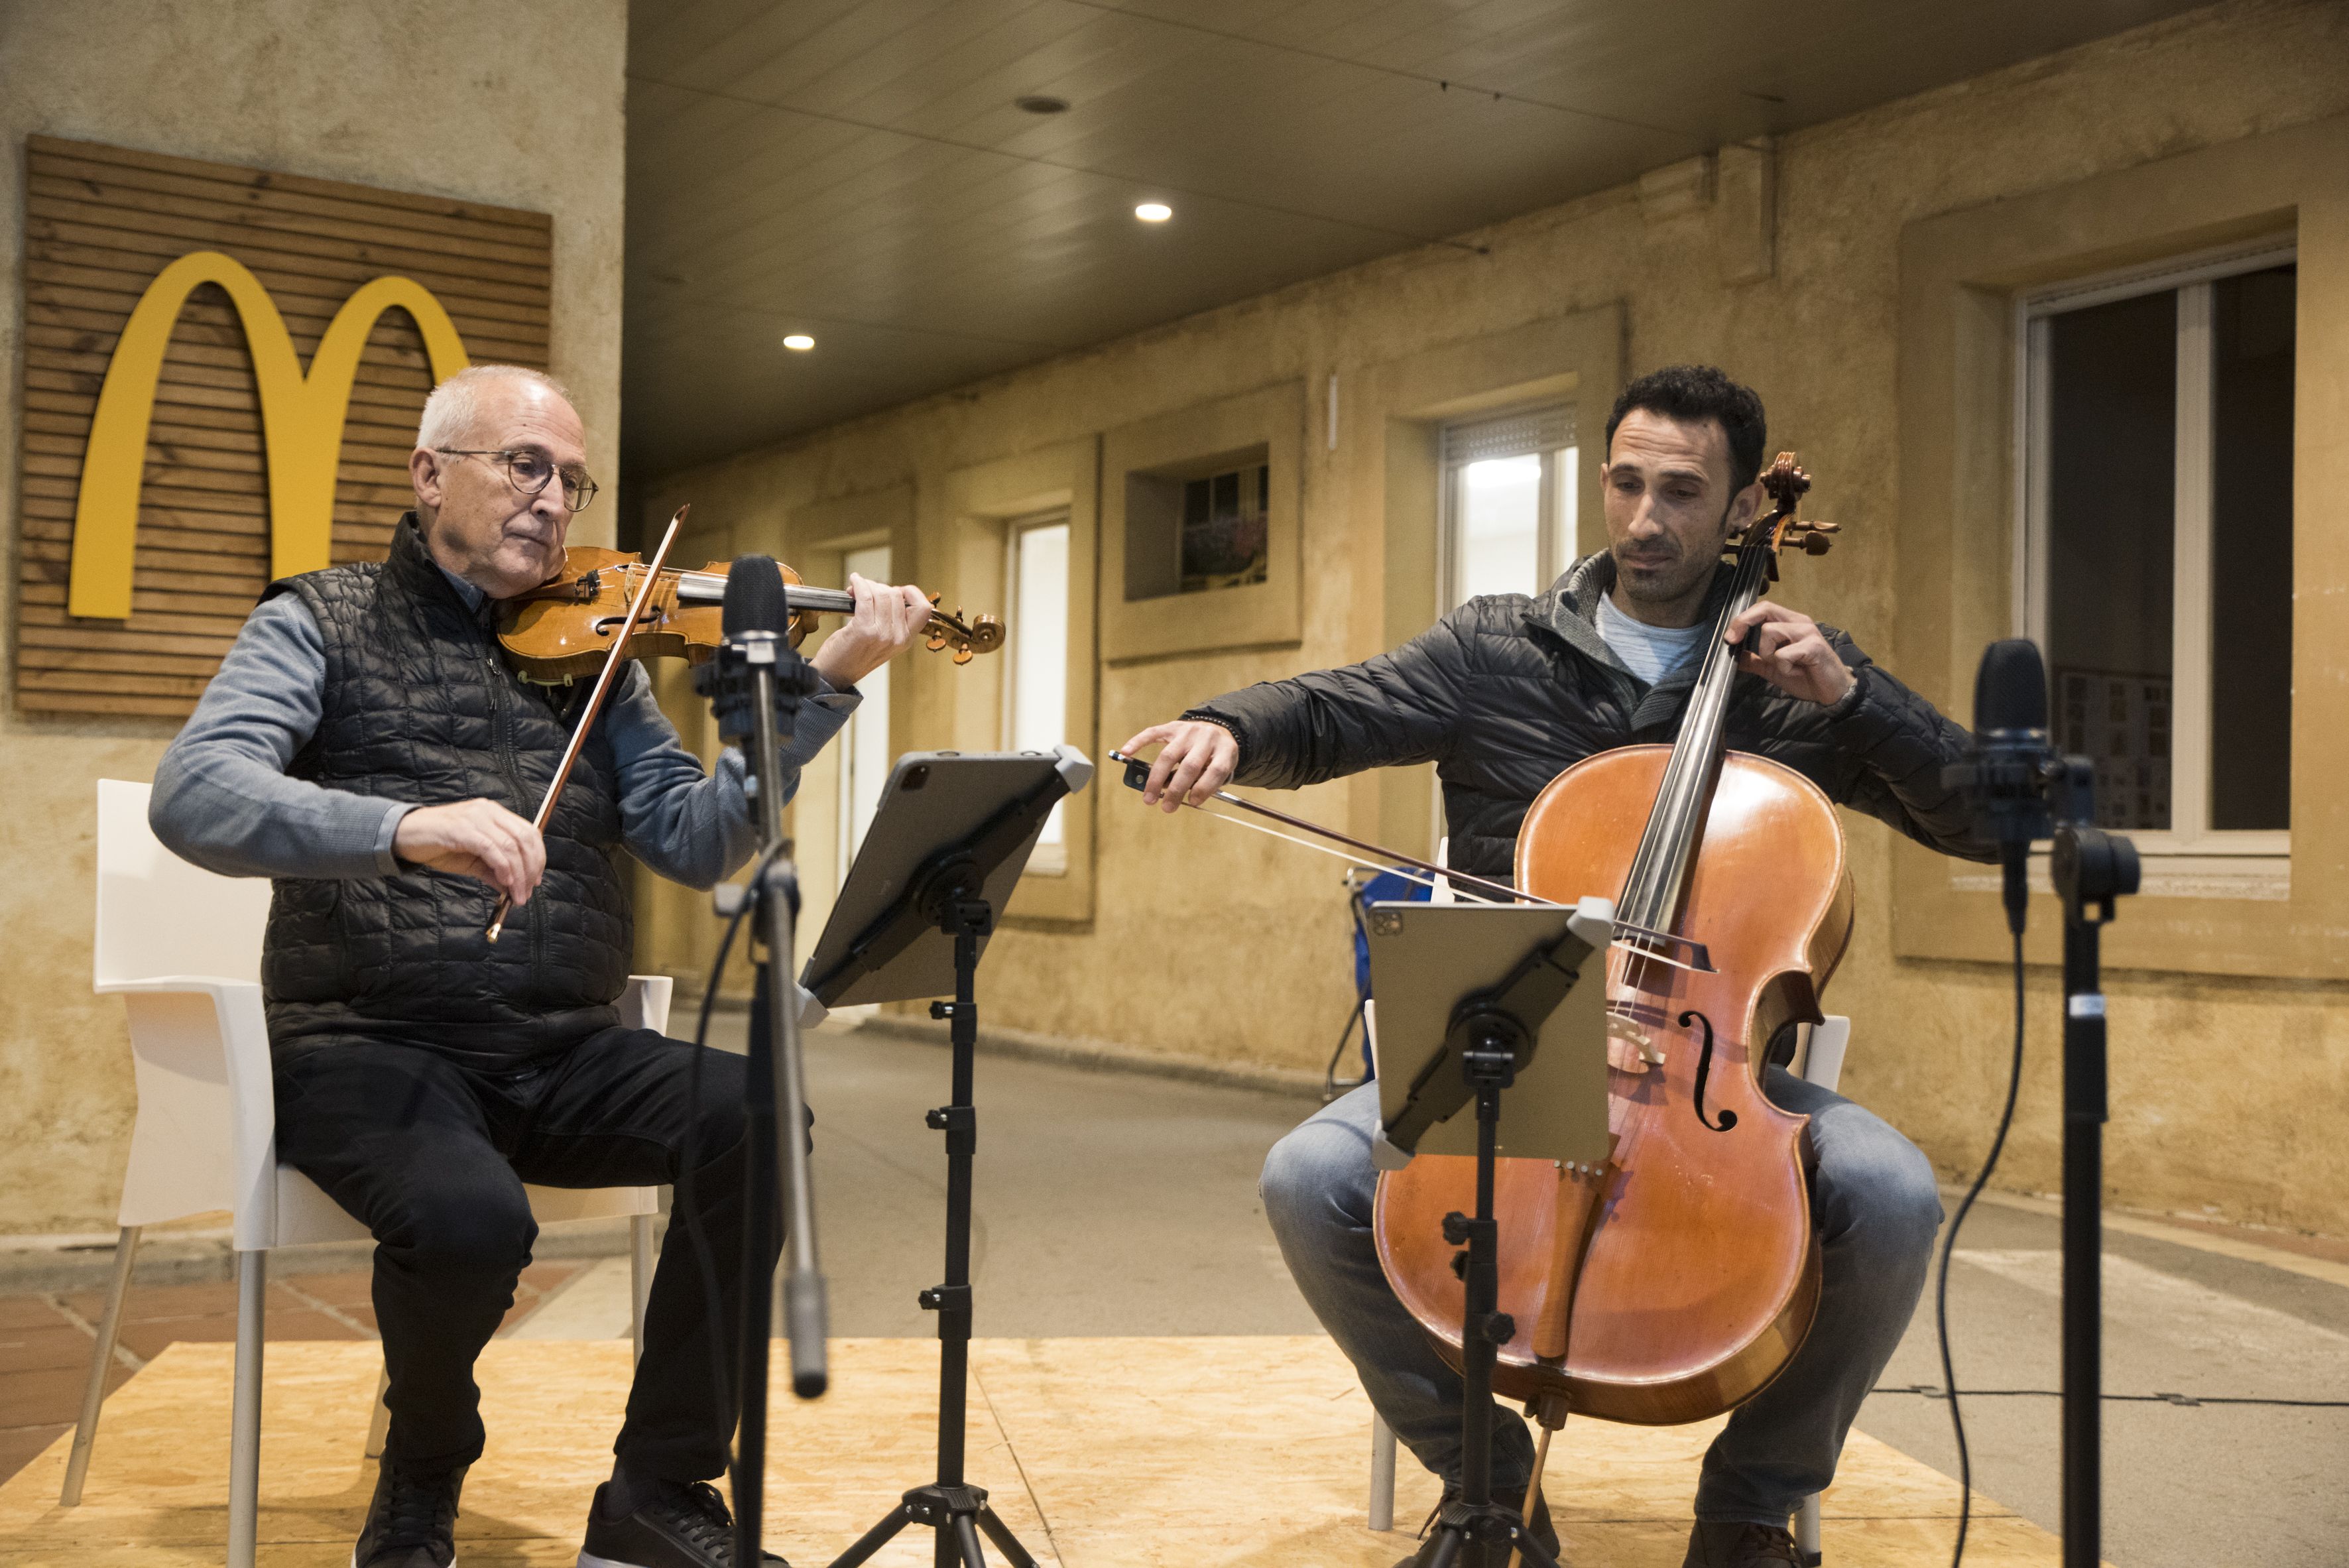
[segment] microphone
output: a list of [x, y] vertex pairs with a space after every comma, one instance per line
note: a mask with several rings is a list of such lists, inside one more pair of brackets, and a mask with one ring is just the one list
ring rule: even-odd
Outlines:
[[2002, 871], [2002, 899], [2011, 933], [2023, 932], [2027, 898], [2025, 874], [2031, 844], [2052, 832], [2046, 793], [2060, 762], [2047, 738], [2047, 685], [2039, 649], [2029, 639], [2007, 639], [1990, 644], [1979, 667], [1975, 695], [1975, 751], [1973, 760], [1950, 770], [1977, 801], [1998, 845]]
[[760, 631], [781, 634], [787, 630], [789, 610], [779, 565], [771, 556], [750, 555], [739, 558], [729, 571], [722, 603], [722, 633], [730, 640], [750, 632]]
[[[755, 659], [750, 650], [763, 641], [767, 655], [763, 663], [773, 663], [775, 644], [787, 641], [789, 611], [780, 568], [772, 556], [752, 555], [739, 558], [729, 571], [722, 601], [721, 625], [726, 645], [715, 665], [738, 667]], [[756, 713], [750, 688], [754, 684], [725, 680], [713, 674], [709, 684], [722, 738], [731, 743], [750, 738], [756, 733]]]

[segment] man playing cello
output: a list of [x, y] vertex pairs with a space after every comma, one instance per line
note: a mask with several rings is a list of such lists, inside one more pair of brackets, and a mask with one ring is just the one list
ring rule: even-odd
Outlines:
[[[1375, 767], [1436, 762], [1455, 868], [1506, 881], [1520, 824], [1537, 793], [1574, 762], [1615, 747], [1670, 740], [1682, 722], [1703, 643], [1729, 591], [1723, 545], [1758, 515], [1765, 423], [1760, 398], [1712, 366], [1673, 366], [1633, 382], [1609, 414], [1602, 482], [1609, 549], [1578, 562], [1548, 593], [1475, 598], [1402, 648], [1356, 665], [1231, 692], [1132, 738], [1123, 751], [1162, 742], [1144, 795], [1168, 810], [1205, 801], [1226, 782], [1295, 789]], [[1808, 1114], [1812, 1221], [1821, 1251], [1821, 1295], [1808, 1337], [1776, 1378], [1737, 1408], [1704, 1458], [1685, 1568], [1754, 1568], [1795, 1562], [1789, 1515], [1831, 1480], [1849, 1425], [1905, 1330], [1924, 1281], [1941, 1211], [1930, 1162], [1903, 1136], [1865, 1109], [1771, 1067], [1764, 1088], [1785, 1110]], [[1799, 771], [1828, 795], [1946, 852], [1989, 858], [1969, 802], [1941, 783], [1941, 769], [1971, 750], [1969, 734], [1868, 659], [1844, 634], [1764, 599], [1730, 622], [1727, 640], [1744, 641], [1728, 721], [1732, 744]], [[1266, 1211], [1297, 1283], [1392, 1430], [1446, 1486], [1458, 1486], [1464, 1387], [1386, 1280], [1373, 1241], [1375, 1084], [1337, 1099], [1275, 1145], [1261, 1177]], [[1534, 1457], [1526, 1424], [1493, 1407], [1495, 1495], [1522, 1507]], [[1556, 1537], [1543, 1508], [1532, 1527], [1555, 1553]]]
[[[523, 1183], [585, 1187], [673, 1183], [692, 1160], [694, 1202], [719, 1281], [741, 1277], [744, 1058], [704, 1050], [697, 1117], [688, 1097], [692, 1047], [618, 1024], [616, 1007], [632, 961], [631, 893], [622, 850], [656, 872], [706, 888], [743, 864], [756, 845], [742, 756], [730, 748], [711, 774], [684, 748], [633, 663], [601, 713], [543, 836], [530, 818], [567, 743], [572, 693], [523, 682], [504, 664], [490, 625], [497, 602], [540, 585], [561, 567], [570, 520], [592, 499], [582, 423], [561, 387], [537, 371], [484, 365], [450, 377], [428, 399], [409, 467], [418, 505], [398, 525], [388, 562], [339, 566], [272, 583], [159, 769], [150, 816], [163, 842], [208, 870], [275, 879], [262, 967], [275, 1081], [277, 1153], [369, 1227], [378, 1242], [372, 1296], [388, 1376], [389, 1436], [353, 1568], [448, 1568], [463, 1474], [483, 1448], [473, 1361], [509, 1308], [535, 1233]], [[726, 1507], [709, 1480], [722, 1474], [737, 1415], [731, 1354], [740, 1326], [732, 1290], [713, 1309], [681, 1222], [662, 1249], [612, 1480], [597, 1490], [579, 1560], [584, 1568], [729, 1568], [734, 1551]], [[846, 722], [860, 678], [925, 635], [929, 606], [917, 590], [852, 581], [856, 611], [811, 660], [823, 684], [800, 710], [781, 786]], [[483, 935], [499, 894], [514, 906], [498, 944]]]

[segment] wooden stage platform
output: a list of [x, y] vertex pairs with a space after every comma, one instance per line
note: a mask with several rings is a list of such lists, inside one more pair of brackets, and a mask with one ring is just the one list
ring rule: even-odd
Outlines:
[[[978, 1340], [968, 1470], [1039, 1560], [1077, 1568], [1386, 1568], [1404, 1553], [1437, 1489], [1404, 1454], [1392, 1534], [1365, 1529], [1369, 1405], [1337, 1350], [1320, 1337]], [[57, 1507], [66, 1438], [0, 1489], [0, 1568], [98, 1568], [219, 1563], [224, 1542], [230, 1346], [181, 1344], [171, 1347], [110, 1398], [82, 1507]], [[490, 1449], [469, 1479], [458, 1535], [462, 1568], [572, 1564], [593, 1486], [605, 1474], [630, 1369], [626, 1343], [496, 1341], [480, 1362]], [[932, 1470], [935, 1340], [841, 1340], [833, 1346], [833, 1393], [813, 1405], [775, 1398], [768, 1542], [802, 1568], [820, 1566]], [[264, 1568], [341, 1568], [374, 1480], [362, 1449], [380, 1359], [373, 1344], [279, 1342], [268, 1346], [260, 1554]], [[1568, 1560], [1578, 1568], [1678, 1568], [1698, 1461], [1713, 1426], [1658, 1430], [1576, 1421], [1560, 1436], [1551, 1476]], [[1856, 1433], [1826, 1508], [1826, 1555], [1833, 1568], [1927, 1568], [1948, 1561], [1956, 1502], [1952, 1482], [1889, 1447]], [[1981, 1568], [2055, 1564], [2054, 1537], [1979, 1497], [1967, 1560]], [[929, 1532], [908, 1532], [875, 1562], [899, 1568], [931, 1563]]]

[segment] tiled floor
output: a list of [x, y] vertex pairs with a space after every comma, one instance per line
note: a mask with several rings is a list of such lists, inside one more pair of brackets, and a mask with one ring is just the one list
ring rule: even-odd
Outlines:
[[[104, 1306], [102, 1290], [0, 1295], [0, 1481], [13, 1475], [74, 1424], [95, 1343], [95, 1328]], [[236, 1295], [233, 1282], [194, 1284], [134, 1285], [129, 1296], [114, 1367], [109, 1373], [109, 1392], [173, 1342], [230, 1342], [234, 1338]], [[266, 1335], [271, 1341], [375, 1339], [368, 1273], [362, 1272], [291, 1275], [270, 1283]], [[584, 1260], [533, 1264], [523, 1274], [504, 1326], [512, 1328], [587, 1264]]]

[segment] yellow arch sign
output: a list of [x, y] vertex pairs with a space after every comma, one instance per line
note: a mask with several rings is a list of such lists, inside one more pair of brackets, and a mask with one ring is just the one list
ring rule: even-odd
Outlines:
[[337, 309], [305, 376], [283, 317], [254, 274], [228, 254], [195, 252], [171, 263], [149, 284], [121, 334], [100, 391], [80, 479], [71, 551], [67, 612], [75, 617], [124, 619], [130, 614], [136, 520], [152, 409], [170, 335], [191, 292], [206, 282], [222, 285], [237, 309], [257, 381], [266, 456], [273, 577], [329, 566], [334, 486], [351, 390], [361, 354], [378, 319], [387, 309], [404, 309], [422, 332], [436, 384], [469, 366], [463, 345], [445, 310], [425, 287], [405, 277], [385, 276], [365, 284]]

